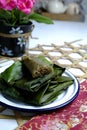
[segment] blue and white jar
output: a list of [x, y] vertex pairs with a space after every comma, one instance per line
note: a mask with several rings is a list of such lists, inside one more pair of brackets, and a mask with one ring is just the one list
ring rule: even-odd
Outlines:
[[0, 55], [11, 57], [18, 57], [23, 55], [24, 54], [29, 43], [29, 37], [32, 31], [34, 24], [33, 26], [32, 22], [28, 22], [30, 23], [27, 25], [14, 26], [10, 26], [0, 25]]

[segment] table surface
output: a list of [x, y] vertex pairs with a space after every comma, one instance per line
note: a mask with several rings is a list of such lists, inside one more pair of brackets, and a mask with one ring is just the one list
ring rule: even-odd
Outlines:
[[[43, 23], [37, 24], [39, 23], [34, 22], [35, 27], [32, 33], [32, 39], [30, 39], [29, 47], [32, 51], [32, 48], [34, 48], [39, 45], [42, 45], [38, 47], [43, 47], [41, 46], [46, 45], [45, 48], [46, 46], [51, 47], [51, 45], [55, 46], [56, 44], [56, 48], [58, 46], [62, 46], [63, 48], [63, 44], [67, 45], [72, 44], [70, 45], [74, 44], [75, 45], [73, 49], [74, 49], [74, 51], [76, 46], [78, 51], [79, 50], [78, 47], [79, 49], [78, 45], [82, 45], [81, 46], [80, 48], [85, 46], [86, 48], [87, 40], [87, 20], [86, 20], [87, 19], [86, 17], [84, 22], [74, 22], [68, 21], [70, 22], [66, 21], [54, 21], [54, 24], [50, 25], [42, 24]], [[15, 113], [16, 117], [18, 113], [13, 111], [9, 109], [5, 109], [5, 110], [1, 112], [0, 117], [0, 128], [3, 130], [13, 130], [18, 126], [18, 122], [17, 122], [18, 121], [20, 121], [20, 117], [19, 116], [19, 120], [17, 116], [17, 121], [14, 119], [13, 117]], [[85, 64], [84, 66], [87, 66], [87, 54], [85, 58], [84, 56]], [[0, 67], [2, 67], [2, 65], [0, 62]], [[8, 116], [7, 116], [8, 114], [10, 118], [8, 120]], [[85, 50], [87, 53], [87, 48]], [[85, 52], [84, 54], [86, 54]], [[76, 58], [76, 55], [75, 56]], [[78, 55], [77, 56], [78, 58]], [[10, 62], [9, 63], [10, 65]], [[32, 113], [31, 114], [32, 116]]]
[[86, 30], [87, 22], [87, 16], [85, 16], [85, 20], [84, 22], [80, 22], [64, 21], [54, 21], [54, 24], [48, 25], [41, 23], [39, 24], [35, 22], [34, 21], [35, 27], [33, 31], [32, 36], [33, 37], [30, 41], [30, 47], [34, 47], [38, 44], [50, 44], [52, 43], [57, 44], [61, 44], [65, 42], [70, 42], [75, 40], [82, 39], [82, 44], [87, 44], [87, 28]]

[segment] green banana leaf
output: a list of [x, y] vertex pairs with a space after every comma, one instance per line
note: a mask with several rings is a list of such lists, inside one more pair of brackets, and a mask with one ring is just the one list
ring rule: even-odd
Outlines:
[[54, 65], [53, 69], [55, 70], [53, 71], [52, 72], [48, 74], [43, 76], [44, 77], [34, 78], [36, 79], [32, 78], [29, 82], [29, 79], [27, 80], [23, 78], [19, 80], [18, 79], [15, 83], [15, 86], [21, 89], [29, 91], [34, 92], [38, 91], [40, 88], [41, 87], [42, 87], [44, 83], [51, 79], [59, 76], [62, 75], [62, 74], [65, 70], [66, 69], [59, 66], [55, 65]]
[[[8, 98], [17, 100], [21, 102], [21, 101], [28, 104], [32, 104], [38, 106], [44, 105], [48, 104], [52, 102], [57, 98], [60, 93], [68, 87], [74, 82], [72, 78], [65, 76], [63, 76], [63, 74], [65, 70], [65, 68], [63, 68], [55, 64], [52, 64], [53, 70], [53, 71], [48, 74], [46, 74], [42, 76], [37, 78], [33, 78], [30, 73], [29, 69], [25, 66], [24, 65], [22, 61], [17, 61], [13, 64], [3, 72], [1, 73], [0, 78], [0, 90], [5, 97]], [[45, 60], [44, 57], [40, 56], [39, 59], [43, 60], [46, 64], [49, 64], [49, 61]], [[26, 69], [26, 73], [25, 71]]]
[[1, 75], [0, 76], [0, 91], [5, 90], [6, 90], [7, 86], [7, 84], [3, 79]]
[[5, 97], [10, 99], [11, 100], [15, 99], [17, 102], [17, 100], [20, 101], [24, 101], [24, 97], [22, 96], [21, 95], [20, 91], [16, 91], [18, 90], [13, 87], [7, 87], [9, 88], [5, 90], [4, 88], [2, 91], [2, 93]]
[[2, 78], [8, 83], [11, 84], [13, 84], [15, 80], [18, 80], [23, 77], [22, 68], [22, 63], [19, 61], [14, 62], [9, 68], [8, 68], [3, 72], [1, 74]]
[[33, 104], [38, 106], [39, 104], [39, 106], [48, 104], [55, 100], [62, 91], [64, 89], [65, 89], [70, 86], [73, 82], [72, 78], [71, 81], [69, 78], [69, 81], [66, 81], [66, 76], [65, 79], [64, 83], [63, 83], [59, 81], [59, 84], [54, 84], [52, 88], [51, 80], [49, 80], [45, 83], [44, 83], [43, 87], [42, 87], [37, 91], [39, 92], [29, 92], [29, 93], [26, 91], [21, 90], [21, 91], [16, 88], [10, 87], [7, 88], [9, 89], [3, 89], [2, 93], [6, 96], [10, 97], [17, 100], [22, 101], [29, 104]]
[[36, 105], [45, 105], [50, 103], [55, 100], [58, 96], [60, 94], [61, 94], [62, 91], [70, 86], [73, 82], [73, 80], [72, 79], [68, 81], [66, 81], [66, 77], [64, 83], [60, 82], [62, 83], [54, 84], [52, 87], [51, 82], [48, 82], [47, 86], [46, 84], [40, 89], [39, 89], [38, 93], [34, 94], [34, 99], [33, 96], [31, 101], [28, 97], [27, 103], [30, 103]]
[[53, 64], [49, 61], [42, 55], [39, 55], [38, 58], [40, 60], [46, 64], [47, 65], [53, 67]]

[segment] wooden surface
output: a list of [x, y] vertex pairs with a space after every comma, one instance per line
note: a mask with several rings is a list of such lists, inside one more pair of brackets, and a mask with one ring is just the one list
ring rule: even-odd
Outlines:
[[63, 14], [57, 14], [45, 12], [42, 12], [42, 15], [45, 16], [46, 16], [52, 19], [57, 20], [70, 21], [79, 21], [83, 22], [85, 20], [85, 16], [82, 14], [75, 15]]

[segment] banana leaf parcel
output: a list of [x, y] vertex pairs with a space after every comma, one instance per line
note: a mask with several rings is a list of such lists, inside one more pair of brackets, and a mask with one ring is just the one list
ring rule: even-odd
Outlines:
[[[29, 104], [31, 104], [39, 106], [48, 104], [54, 101], [58, 96], [64, 90], [72, 84], [73, 84], [73, 79], [69, 77], [63, 76], [63, 74], [65, 70], [66, 69], [55, 64], [50, 64], [45, 57], [40, 56], [36, 58], [39, 59], [35, 61], [35, 58], [34, 60], [38, 66], [41, 65], [42, 67], [42, 60], [44, 61], [44, 65], [43, 66], [50, 68], [50, 71], [42, 75], [37, 77], [33, 77], [31, 71], [30, 72], [31, 67], [29, 62], [28, 59], [24, 61], [24, 59], [20, 60], [22, 61], [17, 61], [8, 68], [3, 72], [1, 73], [0, 78], [0, 90], [5, 97], [11, 99], [9, 100], [13, 99], [17, 101], [22, 102]], [[32, 58], [32, 62], [33, 64], [33, 60]], [[47, 67], [46, 65], [47, 63]], [[29, 64], [26, 64], [27, 63]]]

